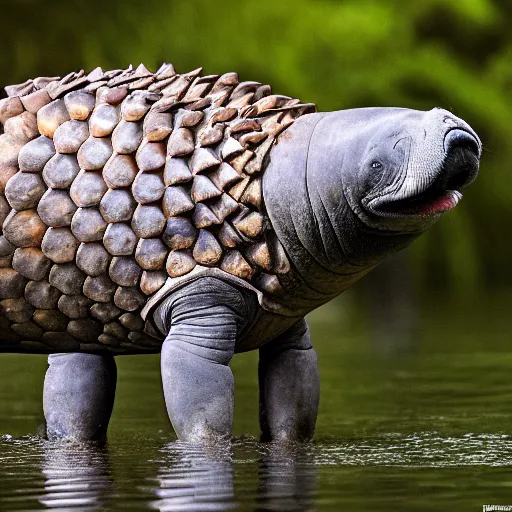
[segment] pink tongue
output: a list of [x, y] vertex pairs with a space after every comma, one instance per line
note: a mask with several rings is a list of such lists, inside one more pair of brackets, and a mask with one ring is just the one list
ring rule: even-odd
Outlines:
[[453, 191], [447, 191], [447, 193], [440, 197], [435, 199], [428, 203], [423, 205], [418, 208], [418, 214], [423, 215], [428, 215], [441, 213], [450, 210], [455, 207], [458, 203], [461, 197], [460, 193]]

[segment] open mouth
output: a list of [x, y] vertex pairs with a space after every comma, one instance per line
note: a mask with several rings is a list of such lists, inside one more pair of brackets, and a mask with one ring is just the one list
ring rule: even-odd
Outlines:
[[382, 204], [379, 209], [381, 213], [393, 214], [403, 216], [410, 216], [408, 215], [421, 216], [436, 215], [453, 209], [463, 197], [461, 192], [457, 190], [441, 190], [429, 189], [423, 193], [418, 195], [411, 199], [405, 199], [394, 201], [390, 203]]
[[413, 195], [406, 198], [383, 202], [378, 207], [379, 213], [388, 216], [423, 216], [438, 215], [455, 207], [463, 197], [461, 191], [476, 179], [479, 167], [480, 144], [472, 134], [464, 130], [456, 128], [447, 132], [444, 143], [446, 155], [443, 165], [435, 181], [422, 191], [418, 191]]

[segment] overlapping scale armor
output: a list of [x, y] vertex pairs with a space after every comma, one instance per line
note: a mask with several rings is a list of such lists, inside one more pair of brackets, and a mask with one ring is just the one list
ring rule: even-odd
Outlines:
[[279, 277], [290, 268], [265, 216], [260, 183], [265, 158], [276, 136], [300, 115], [314, 110], [314, 106], [285, 96], [272, 95], [270, 87], [256, 82], [239, 82], [236, 73], [201, 76], [201, 69], [178, 75], [171, 64], [165, 64], [154, 74], [142, 65], [135, 69], [71, 73], [63, 78], [38, 78], [17, 86], [5, 87], [8, 97], [0, 101], [0, 121], [3, 131], [0, 137], [0, 327], [0, 349], [34, 352], [73, 351], [153, 352], [158, 350], [162, 338], [141, 316], [142, 307], [170, 280], [186, 275], [198, 265], [217, 269], [248, 282], [265, 295], [280, 296]]

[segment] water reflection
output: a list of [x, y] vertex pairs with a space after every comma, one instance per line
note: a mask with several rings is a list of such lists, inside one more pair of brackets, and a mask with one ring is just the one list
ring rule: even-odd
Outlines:
[[166, 446], [162, 451], [164, 455], [157, 479], [158, 487], [155, 492], [159, 499], [154, 501], [150, 504], [151, 508], [162, 511], [201, 511], [210, 510], [221, 511], [234, 509], [233, 464], [230, 447], [203, 447], [177, 441]]
[[[309, 446], [302, 445], [283, 448], [261, 443], [252, 438], [236, 438], [230, 447], [216, 449], [175, 442], [159, 446], [155, 438], [146, 446], [137, 443], [137, 438], [125, 438], [121, 444], [110, 444], [110, 451], [93, 446], [48, 443], [35, 437], [17, 438], [0, 435], [0, 510], [85, 510], [150, 509], [162, 511], [209, 511], [246, 510], [267, 511], [340, 510], [325, 504], [351, 503], [350, 510], [364, 510], [364, 504], [373, 510], [440, 510], [438, 502], [450, 495], [454, 486], [464, 490], [457, 499], [463, 504], [488, 501], [490, 487], [496, 496], [509, 497], [509, 478], [512, 465], [512, 435], [469, 433], [451, 436], [435, 432], [422, 432], [414, 434], [392, 433], [341, 439], [321, 440]], [[439, 493], [439, 500], [424, 508], [404, 507], [419, 499], [415, 490], [418, 483]], [[483, 484], [475, 488], [468, 479], [468, 474], [477, 475]], [[454, 507], [465, 511], [468, 506]]]
[[[315, 467], [307, 462], [309, 458], [308, 450], [304, 447], [279, 447], [259, 444], [255, 440], [235, 440], [232, 447], [199, 447], [180, 442], [174, 442], [168, 445], [162, 450], [166, 457], [160, 462], [160, 468], [157, 480], [159, 487], [155, 492], [159, 499], [152, 502], [151, 508], [162, 511], [199, 511], [212, 510], [219, 511], [230, 510], [249, 499], [257, 505], [255, 510], [277, 510], [282, 511], [309, 510], [312, 506], [316, 475]], [[248, 491], [256, 474], [258, 479], [255, 495]], [[237, 475], [237, 489], [243, 489], [242, 494], [236, 495], [234, 485], [235, 470]], [[248, 466], [253, 468], [256, 464], [257, 472], [246, 471]]]
[[269, 445], [260, 460], [259, 473], [259, 485], [258, 500], [259, 506], [256, 510], [261, 511], [265, 510], [270, 511], [299, 511], [310, 510], [314, 508], [314, 497], [316, 486], [316, 468], [311, 462], [311, 447], [300, 445], [288, 447], [282, 447]]
[[77, 508], [90, 511], [97, 510], [105, 510], [106, 502], [111, 491], [112, 481], [110, 473], [107, 449], [90, 444], [52, 443], [44, 443], [43, 453], [44, 457], [42, 472], [46, 480], [44, 484], [45, 494], [39, 498], [39, 502], [46, 507], [53, 509], [60, 508], [64, 509]]

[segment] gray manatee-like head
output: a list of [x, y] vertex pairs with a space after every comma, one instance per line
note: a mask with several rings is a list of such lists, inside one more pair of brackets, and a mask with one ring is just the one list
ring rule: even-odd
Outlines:
[[[331, 277], [353, 275], [367, 271], [387, 256], [403, 248], [438, 219], [442, 213], [454, 207], [462, 197], [461, 190], [476, 178], [482, 146], [479, 138], [469, 125], [445, 110], [436, 108], [427, 112], [398, 108], [365, 108], [302, 116], [282, 134], [270, 154], [270, 158], [263, 180], [263, 193], [268, 215], [276, 232], [302, 279], [314, 290], [326, 291], [324, 281]], [[330, 279], [332, 292], [339, 291], [342, 279]]]
[[[321, 132], [312, 134], [308, 159], [315, 159], [314, 153], [324, 154], [322, 131], [326, 125], [331, 125], [331, 132], [343, 137], [338, 147], [346, 146], [342, 156], [342, 178], [347, 200], [363, 222], [373, 227], [395, 231], [422, 231], [438, 219], [440, 214], [453, 208], [462, 197], [461, 190], [475, 179], [478, 172], [481, 144], [475, 132], [462, 120], [441, 109], [421, 112], [404, 109], [365, 109], [365, 111], [352, 111], [358, 121], [352, 123], [347, 116], [338, 115], [329, 116], [316, 126]], [[339, 132], [338, 127], [345, 131], [345, 137]]]

